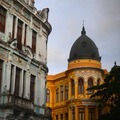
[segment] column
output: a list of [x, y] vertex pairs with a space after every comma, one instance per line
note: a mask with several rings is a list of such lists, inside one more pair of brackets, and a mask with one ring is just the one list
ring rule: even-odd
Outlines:
[[31, 48], [32, 44], [32, 29], [29, 27], [31, 26], [27, 27], [26, 34], [26, 45], [30, 46]]
[[15, 27], [14, 38], [17, 38], [17, 30], [18, 22], [18, 18], [16, 16], [15, 23]]
[[97, 120], [98, 118], [98, 106], [96, 106], [95, 109], [95, 119]]
[[23, 91], [23, 70], [21, 70], [20, 81], [20, 91], [19, 95], [21, 98]]
[[6, 64], [6, 70], [5, 74], [7, 74], [7, 76], [5, 75], [6, 78], [5, 78], [7, 81], [7, 90], [10, 90], [10, 84], [11, 72], [12, 72], [11, 69], [11, 63], [9, 62], [4, 64]]
[[8, 41], [6, 40], [11, 39], [12, 35], [12, 29], [13, 23], [12, 25], [13, 21], [13, 16], [10, 12], [10, 10], [9, 8], [6, 14], [6, 19], [5, 32], [7, 38], [9, 38], [5, 40]]
[[69, 87], [68, 90], [69, 88], [68, 93], [68, 98], [70, 101], [71, 97], [71, 80], [69, 80], [68, 87]]
[[6, 79], [7, 81], [7, 75], [6, 77], [7, 72], [7, 68], [8, 66], [7, 62], [3, 62], [2, 77], [2, 80], [1, 85], [2, 83], [1, 87], [1, 91], [0, 89], [1, 93], [6, 92], [6, 90], [5, 90], [7, 86], [6, 87], [7, 83]]
[[11, 88], [11, 94], [14, 94], [15, 87], [15, 83], [16, 71], [16, 66], [14, 66], [13, 71], [13, 75]]
[[25, 97], [30, 98], [30, 71], [27, 71], [26, 74], [26, 85], [25, 90], [26, 88], [25, 92], [26, 90], [25, 94]]
[[78, 109], [76, 105], [75, 110], [75, 120], [78, 120]]
[[85, 120], [88, 120], [89, 113], [88, 112], [88, 106], [86, 104], [85, 109]]
[[88, 97], [87, 92], [88, 94], [87, 89], [86, 91], [88, 84], [87, 86], [88, 83], [85, 79], [84, 88], [84, 94], [86, 99]]
[[72, 110], [69, 106], [68, 116], [69, 120], [72, 120]]
[[24, 44], [25, 31], [25, 23], [23, 23], [22, 34], [22, 44]]
[[75, 86], [75, 99], [79, 98], [78, 97], [78, 80], [75, 79], [75, 84], [74, 82]]

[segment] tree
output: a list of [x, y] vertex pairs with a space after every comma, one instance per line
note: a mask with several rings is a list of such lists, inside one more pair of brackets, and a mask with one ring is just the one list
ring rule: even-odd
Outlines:
[[96, 90], [96, 91], [92, 96], [91, 94], [91, 98], [99, 98], [99, 104], [102, 108], [103, 109], [106, 107], [104, 106], [108, 106], [110, 110], [110, 111], [104, 114], [101, 114], [99, 118], [99, 120], [120, 120], [120, 66], [118, 66], [115, 64], [108, 75], [105, 77], [104, 82], [103, 84], [94, 86], [88, 89], [89, 90]]

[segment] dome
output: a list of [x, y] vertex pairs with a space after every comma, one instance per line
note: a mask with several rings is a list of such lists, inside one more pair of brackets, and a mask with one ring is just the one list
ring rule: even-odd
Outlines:
[[70, 62], [71, 61], [79, 59], [91, 59], [95, 60], [100, 61], [100, 58], [98, 49], [94, 42], [86, 35], [86, 32], [84, 27], [84, 25], [81, 33], [81, 36], [75, 41], [71, 49], [68, 61]]

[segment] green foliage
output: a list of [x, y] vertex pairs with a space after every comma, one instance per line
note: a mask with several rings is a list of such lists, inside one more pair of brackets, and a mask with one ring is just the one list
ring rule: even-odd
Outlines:
[[105, 77], [104, 82], [104, 83], [98, 86], [94, 86], [88, 89], [89, 90], [97, 90], [97, 92], [95, 92], [92, 96], [91, 94], [91, 98], [94, 98], [99, 97], [100, 99], [100, 105], [102, 108], [102, 110], [105, 106], [109, 106], [110, 108], [110, 112], [102, 115], [99, 118], [99, 120], [120, 120], [120, 66], [115, 65], [111, 70], [109, 74]]

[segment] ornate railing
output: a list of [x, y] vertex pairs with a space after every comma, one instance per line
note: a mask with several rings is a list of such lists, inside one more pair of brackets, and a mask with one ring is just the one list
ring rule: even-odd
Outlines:
[[26, 109], [33, 110], [34, 108], [34, 106], [31, 101], [25, 98], [13, 95], [8, 95], [10, 94], [4, 95], [6, 94], [0, 96], [0, 104], [2, 105], [13, 106], [13, 105], [17, 107], [20, 107]]
[[37, 114], [38, 115], [42, 115], [51, 117], [52, 113], [52, 112], [51, 108], [43, 106], [44, 107], [37, 105], [33, 104], [30, 100], [25, 98], [9, 94], [4, 94], [0, 95], [0, 106], [5, 107], [13, 108], [14, 106], [16, 109], [20, 109], [18, 108], [25, 110], [26, 111], [30, 111]]

